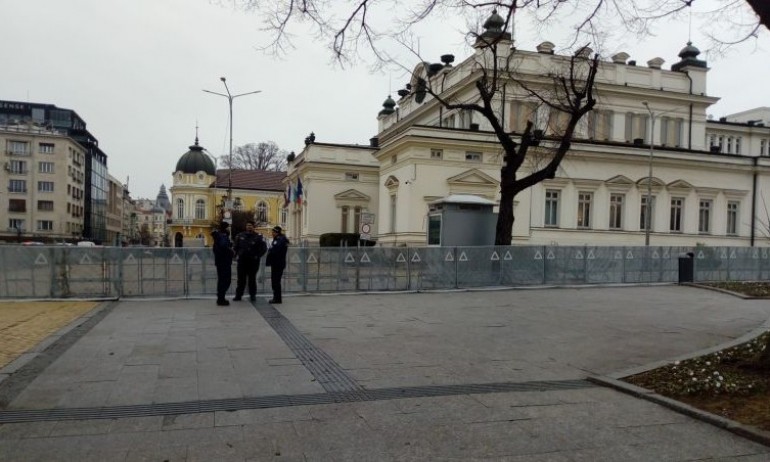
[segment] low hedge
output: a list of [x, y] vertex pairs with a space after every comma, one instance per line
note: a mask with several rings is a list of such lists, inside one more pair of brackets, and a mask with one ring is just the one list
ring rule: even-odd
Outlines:
[[376, 245], [376, 241], [368, 240], [359, 240], [360, 235], [356, 233], [323, 233], [318, 240], [321, 247], [337, 247], [346, 246], [350, 247], [363, 246], [372, 246]]

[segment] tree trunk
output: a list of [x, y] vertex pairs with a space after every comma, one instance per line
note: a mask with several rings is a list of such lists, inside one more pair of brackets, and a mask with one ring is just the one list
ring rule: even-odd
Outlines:
[[766, 0], [746, 0], [747, 2], [759, 17], [760, 23], [770, 30], [770, 3]]
[[504, 185], [501, 189], [501, 198], [499, 208], [498, 218], [496, 228], [495, 245], [502, 245], [507, 246], [511, 245], [512, 239], [512, 229], [515, 219], [513, 210], [515, 193], [514, 195], [512, 185]]
[[769, 336], [765, 343], [765, 347], [764, 351], [760, 354], [758, 358], [758, 362], [761, 367], [766, 370], [770, 370], [770, 338]]

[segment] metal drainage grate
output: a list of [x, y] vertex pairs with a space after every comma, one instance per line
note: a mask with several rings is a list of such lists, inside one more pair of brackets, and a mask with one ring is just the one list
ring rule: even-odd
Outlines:
[[415, 398], [494, 393], [569, 390], [597, 387], [586, 380], [555, 381], [510, 382], [436, 386], [427, 386], [375, 389], [360, 393], [356, 391], [346, 392], [293, 395], [280, 395], [257, 397], [136, 405], [106, 407], [0, 411], [0, 424], [28, 422], [104, 419], [191, 414], [208, 412], [274, 408], [349, 402], [374, 401], [407, 398]]

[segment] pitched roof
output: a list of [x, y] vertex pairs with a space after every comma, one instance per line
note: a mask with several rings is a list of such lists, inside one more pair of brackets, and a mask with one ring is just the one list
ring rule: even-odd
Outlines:
[[[286, 172], [278, 172], [258, 170], [254, 170], [232, 169], [232, 189], [258, 190], [277, 191], [283, 191], [285, 188], [282, 183], [286, 176]], [[230, 169], [221, 169], [216, 172], [216, 180], [212, 187], [221, 188], [228, 188], [230, 177]]]

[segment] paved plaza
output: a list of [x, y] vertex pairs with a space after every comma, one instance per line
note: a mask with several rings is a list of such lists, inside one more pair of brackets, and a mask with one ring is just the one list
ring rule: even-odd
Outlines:
[[264, 298], [217, 308], [213, 299], [105, 301], [0, 370], [0, 460], [186, 461], [266, 461], [469, 460], [534, 461], [770, 461], [770, 448], [687, 416], [587, 380], [681, 356], [729, 342], [761, 327], [770, 319], [770, 303], [762, 300], [743, 300], [721, 293], [688, 287], [665, 286], [578, 288], [391, 294], [294, 296], [273, 307]]

